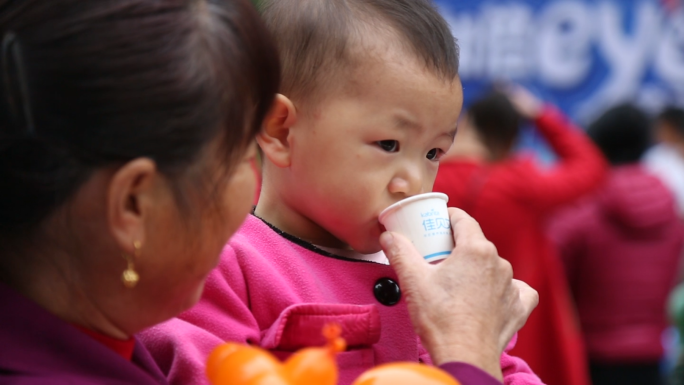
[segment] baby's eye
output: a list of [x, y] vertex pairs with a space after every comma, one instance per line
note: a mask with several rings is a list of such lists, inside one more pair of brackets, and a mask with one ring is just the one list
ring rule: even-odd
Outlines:
[[435, 148], [429, 151], [426, 156], [427, 158], [428, 159], [432, 161], [438, 161], [441, 157], [443, 155], [443, 151], [439, 149]]
[[376, 142], [377, 145], [385, 151], [390, 152], [397, 152], [399, 149], [399, 145], [398, 141], [394, 140], [384, 140]]

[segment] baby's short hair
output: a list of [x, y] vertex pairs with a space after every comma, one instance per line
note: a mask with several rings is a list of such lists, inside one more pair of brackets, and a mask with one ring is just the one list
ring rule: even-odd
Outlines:
[[360, 58], [349, 52], [353, 47], [361, 42], [365, 35], [376, 28], [384, 29], [397, 35], [404, 47], [424, 63], [429, 70], [442, 79], [452, 81], [458, 75], [459, 55], [458, 47], [447, 23], [433, 6], [430, 0], [267, 0], [262, 10], [262, 15], [278, 46], [282, 68], [281, 92], [291, 98], [307, 100], [332, 83], [342, 70], [353, 68]]

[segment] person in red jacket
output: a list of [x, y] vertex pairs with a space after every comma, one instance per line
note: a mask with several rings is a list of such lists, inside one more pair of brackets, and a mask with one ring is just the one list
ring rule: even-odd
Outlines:
[[[512, 88], [505, 93], [495, 92], [473, 103], [460, 125], [454, 151], [441, 164], [433, 190], [449, 195], [449, 205], [464, 209], [479, 222], [486, 236], [498, 249], [500, 255], [512, 264], [516, 278], [526, 282], [539, 292], [539, 304], [520, 333], [518, 343], [513, 351], [527, 362], [545, 383], [556, 385], [585, 385], [589, 383], [586, 359], [579, 327], [562, 266], [554, 246], [545, 234], [546, 220], [554, 210], [573, 201], [597, 187], [606, 174], [607, 164], [598, 150], [582, 132], [566, 120], [563, 114], [553, 107], [542, 103], [523, 88]], [[550, 168], [542, 169], [531, 160], [515, 156], [513, 146], [518, 136], [521, 116], [532, 120], [559, 157], [558, 162]], [[472, 138], [471, 144], [459, 143], [463, 139]]]
[[660, 338], [667, 325], [666, 302], [668, 294], [674, 285], [684, 240], [684, 227], [678, 217], [674, 196], [658, 178], [648, 173], [639, 162], [649, 143], [649, 121], [645, 114], [633, 106], [623, 105], [609, 110], [589, 128], [588, 133], [609, 160], [612, 166], [607, 182], [594, 194], [575, 206], [559, 214], [550, 227], [550, 233], [559, 246], [577, 306], [589, 358], [593, 384], [655, 385], [660, 383], [659, 363], [664, 353]]

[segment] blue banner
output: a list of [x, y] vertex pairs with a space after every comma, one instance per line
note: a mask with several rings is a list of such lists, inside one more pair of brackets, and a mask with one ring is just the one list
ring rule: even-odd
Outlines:
[[460, 74], [464, 85], [466, 104], [486, 90], [494, 80], [512, 80], [530, 88], [541, 97], [559, 106], [577, 122], [586, 124], [607, 108], [622, 102], [634, 102], [654, 114], [668, 104], [684, 106], [684, 7], [679, 0], [634, 0], [614, 1], [546, 0], [435, 0], [458, 40], [461, 52]]

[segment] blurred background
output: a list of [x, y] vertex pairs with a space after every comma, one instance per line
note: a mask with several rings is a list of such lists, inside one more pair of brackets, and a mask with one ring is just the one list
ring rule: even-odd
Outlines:
[[657, 113], [667, 104], [684, 105], [684, 13], [680, 0], [625, 0], [615, 1], [545, 0], [486, 1], [470, 0], [436, 0], [459, 42], [461, 53], [460, 73], [464, 83], [466, 103], [477, 97], [490, 82], [498, 80], [512, 80], [530, 88], [544, 99], [558, 106], [580, 124], [587, 124], [609, 107], [630, 100], [651, 113]]
[[[602, 149], [611, 166], [605, 182], [560, 210], [537, 215], [532, 208], [522, 208], [531, 216], [543, 216], [562, 229], [575, 225], [576, 230], [565, 231], [566, 245], [559, 243], [557, 233], [550, 236], [558, 247], [557, 256], [563, 257], [568, 282], [584, 339], [591, 384], [684, 384], [679, 334], [675, 325], [684, 330], [684, 290], [681, 286], [669, 295], [669, 329], [662, 326], [666, 311], [666, 292], [680, 282], [683, 274], [671, 271], [682, 263], [681, 251], [665, 251], [668, 242], [681, 242], [681, 235], [674, 235], [672, 221], [650, 235], [645, 227], [628, 235], [625, 224], [606, 214], [605, 201], [631, 200], [626, 206], [642, 224], [660, 215], [684, 217], [684, 95], [684, 0], [434, 0], [449, 23], [460, 47], [460, 75], [464, 85], [465, 111], [476, 102], [487, 99], [495, 83], [513, 83], [521, 85], [540, 99], [558, 108], [583, 130], [594, 128], [607, 138]], [[562, 356], [557, 344], [541, 342], [527, 351], [517, 350], [548, 384], [585, 384], [584, 380], [569, 373], [581, 370], [566, 358], [552, 360], [537, 355]], [[537, 125], [528, 120], [521, 128], [515, 147], [516, 152], [528, 154], [542, 168], [560, 172], [571, 163], [557, 154]], [[496, 230], [496, 223], [487, 225], [487, 207], [467, 211], [481, 222], [489, 239], [521, 238], [524, 231]], [[644, 155], [643, 168], [638, 165], [638, 155], [629, 161], [614, 162], [610, 155], [636, 145], [640, 154], [648, 146], [654, 146]], [[517, 272], [532, 264], [543, 266], [528, 246], [527, 259], [511, 260]], [[484, 175], [513, 163], [512, 158], [502, 163], [490, 162], [479, 174]], [[469, 154], [464, 155], [440, 170], [443, 179], [447, 168], [462, 167]], [[541, 301], [560, 302], [563, 295], [544, 290]], [[497, 245], [503, 257], [514, 254], [503, 241]], [[470, 178], [448, 180], [451, 185], [468, 184]], [[660, 354], [660, 380], [652, 374]], [[627, 139], [628, 135], [649, 130], [649, 135]], [[657, 330], [661, 332], [662, 351], [657, 350]], [[664, 202], [659, 215], [652, 201]], [[493, 215], [500, 215], [500, 203], [496, 204]], [[488, 193], [486, 187], [481, 189], [480, 197]], [[592, 234], [581, 233], [590, 226]], [[489, 185], [496, 183], [487, 175]], [[656, 175], [660, 182], [648, 178]]]
[[[558, 106], [578, 124], [586, 126], [608, 108], [626, 102], [633, 102], [652, 115], [659, 113], [666, 105], [684, 106], [684, 13], [681, 0], [620, 0], [598, 1], [564, 0], [508, 0], [504, 1], [452, 0], [435, 0], [458, 40], [461, 52], [460, 73], [463, 81], [466, 106], [486, 92], [492, 83], [498, 81], [514, 81], [532, 90], [541, 98]], [[519, 146], [537, 152], [539, 161], [546, 162], [554, 158], [543, 140], [531, 130], [523, 130]]]

